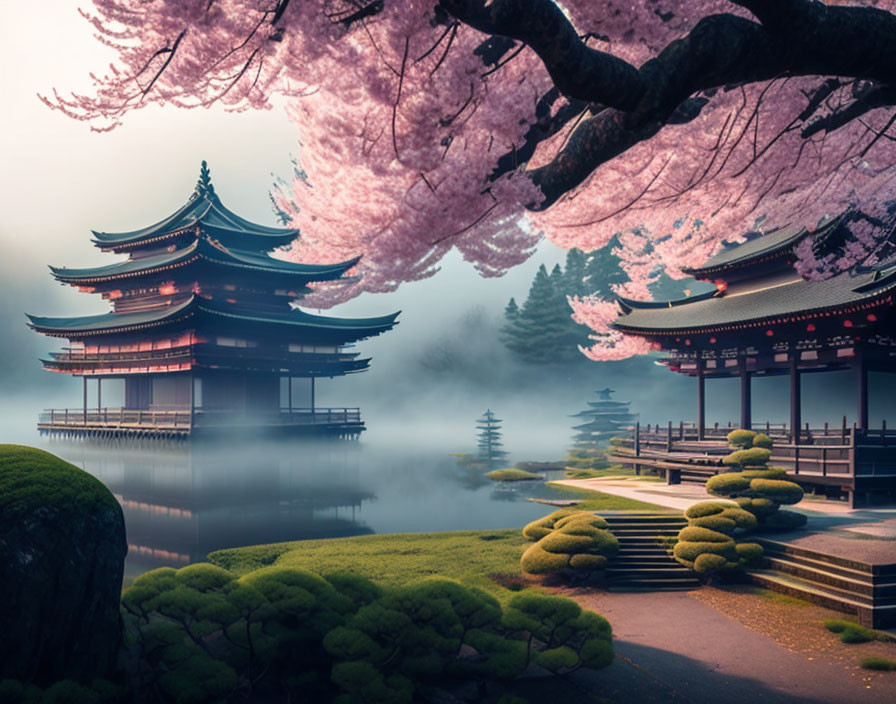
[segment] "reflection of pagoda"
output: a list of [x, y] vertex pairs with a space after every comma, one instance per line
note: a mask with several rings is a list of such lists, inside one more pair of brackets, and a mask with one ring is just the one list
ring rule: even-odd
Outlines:
[[588, 402], [589, 408], [576, 414], [572, 417], [585, 418], [586, 422], [580, 425], [574, 426], [574, 430], [578, 431], [574, 438], [575, 447], [595, 447], [606, 442], [609, 438], [625, 430], [626, 426], [636, 420], [638, 414], [632, 414], [629, 410], [629, 402], [616, 401], [611, 398], [614, 391], [608, 387], [596, 392], [599, 400]]
[[101, 480], [116, 497], [124, 510], [129, 548], [125, 573], [132, 576], [159, 566], [181, 566], [206, 559], [208, 553], [218, 549], [292, 541], [368, 534], [373, 532], [361, 519], [363, 505], [376, 497], [361, 483], [359, 448], [353, 444], [320, 444], [304, 441], [300, 447], [286, 441], [239, 443], [194, 441], [189, 444], [145, 443], [126, 439], [110, 446], [93, 443], [54, 444], [54, 450]]
[[[358, 259], [329, 265], [306, 265], [272, 258], [269, 253], [294, 241], [299, 231], [256, 225], [230, 212], [217, 197], [204, 161], [199, 181], [189, 201], [175, 213], [152, 226], [126, 233], [95, 233], [94, 243], [103, 251], [129, 255], [119, 263], [88, 269], [52, 268], [55, 279], [112, 301], [112, 312], [70, 319], [29, 316], [31, 328], [47, 335], [70, 339], [70, 346], [43, 363], [46, 369], [84, 378], [84, 400], [81, 409], [46, 412], [39, 423], [40, 431], [109, 436], [131, 435], [184, 436], [212, 428], [261, 427], [355, 437], [364, 428], [358, 409], [323, 409], [315, 407], [314, 380], [319, 377], [335, 377], [365, 370], [370, 362], [345, 349], [351, 343], [392, 329], [397, 314], [367, 319], [349, 319], [313, 315], [293, 307], [293, 303], [311, 290], [310, 283], [340, 280]], [[121, 409], [102, 406], [103, 380], [116, 380], [125, 397]], [[96, 379], [96, 403], [88, 404], [88, 378]]]

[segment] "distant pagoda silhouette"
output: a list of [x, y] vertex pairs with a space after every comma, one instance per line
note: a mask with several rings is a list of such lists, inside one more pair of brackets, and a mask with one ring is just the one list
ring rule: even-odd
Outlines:
[[480, 461], [486, 464], [491, 468], [503, 462], [508, 454], [503, 448], [501, 428], [501, 419], [496, 418], [492, 410], [488, 409], [476, 423], [478, 432], [478, 451], [477, 455]]
[[630, 412], [629, 408], [630, 402], [612, 400], [613, 389], [608, 387], [596, 392], [599, 400], [587, 402], [590, 407], [570, 417], [587, 419], [585, 423], [573, 427], [577, 432], [574, 438], [575, 447], [586, 448], [593, 448], [606, 443], [610, 438], [618, 434], [637, 419], [637, 415]]
[[[43, 362], [45, 369], [84, 378], [82, 408], [47, 411], [37, 426], [42, 432], [109, 437], [132, 435], [156, 437], [186, 437], [205, 430], [271, 429], [288, 432], [356, 437], [364, 428], [358, 408], [326, 409], [315, 408], [314, 380], [364, 371], [371, 361], [348, 349], [354, 342], [391, 330], [398, 314], [360, 320], [314, 315], [294, 307], [316, 282], [340, 281], [359, 259], [330, 264], [303, 264], [272, 257], [270, 252], [289, 245], [299, 236], [298, 230], [268, 227], [243, 219], [224, 206], [215, 191], [206, 162], [202, 162], [198, 183], [186, 204], [158, 223], [130, 232], [116, 233], [94, 232], [94, 244], [105, 252], [127, 255], [126, 260], [104, 266], [82, 269], [50, 267], [55, 279], [85, 292], [98, 293], [113, 306], [111, 311], [97, 315], [69, 318], [28, 316], [32, 329], [49, 336], [69, 339], [69, 346]], [[124, 405], [120, 408], [102, 407], [102, 379], [124, 379]], [[88, 408], [87, 378], [96, 379], [96, 404]], [[299, 387], [300, 398], [294, 398], [293, 378], [311, 380]]]

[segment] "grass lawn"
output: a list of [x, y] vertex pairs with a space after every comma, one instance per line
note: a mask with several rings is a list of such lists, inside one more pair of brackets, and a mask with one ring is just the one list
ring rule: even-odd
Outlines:
[[515, 468], [507, 469], [495, 470], [487, 473], [485, 476], [489, 479], [500, 482], [525, 481], [530, 480], [543, 480], [543, 475]]
[[494, 574], [520, 574], [520, 555], [529, 544], [517, 529], [502, 530], [370, 535], [354, 537], [303, 541], [221, 550], [209, 554], [208, 559], [215, 564], [240, 574], [268, 565], [289, 566], [317, 573], [354, 572], [381, 583], [402, 584], [433, 575], [456, 579], [463, 582], [482, 584], [484, 577]]
[[634, 469], [629, 468], [625, 468], [620, 465], [614, 465], [614, 466], [602, 469], [582, 469], [574, 467], [567, 467], [565, 470], [566, 477], [570, 479], [585, 479], [615, 477], [637, 477], [639, 481], [658, 482], [663, 482], [664, 478], [657, 476], [644, 474], [636, 475]]
[[665, 507], [637, 500], [583, 488], [560, 485], [548, 481], [547, 485], [553, 489], [559, 499], [577, 499], [582, 501], [574, 506], [582, 510], [595, 511], [608, 510], [655, 511], [667, 513], [672, 511]]

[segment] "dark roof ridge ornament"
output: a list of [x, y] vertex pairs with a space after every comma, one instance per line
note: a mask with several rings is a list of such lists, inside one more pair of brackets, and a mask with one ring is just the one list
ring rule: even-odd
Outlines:
[[211, 182], [210, 171], [206, 161], [202, 159], [199, 178], [194, 191], [200, 196], [211, 195], [215, 195], [214, 187]]

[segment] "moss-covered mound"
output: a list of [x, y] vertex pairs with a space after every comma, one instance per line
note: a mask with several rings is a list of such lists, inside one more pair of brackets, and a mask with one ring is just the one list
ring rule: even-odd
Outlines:
[[732, 535], [749, 531], [757, 527], [757, 519], [750, 513], [732, 502], [706, 501], [692, 506], [684, 513], [690, 525], [680, 531], [673, 552], [675, 559], [699, 574], [706, 576], [722, 571], [736, 570], [748, 563], [758, 560], [764, 554], [760, 545], [753, 543], [738, 543]]
[[786, 479], [786, 470], [767, 466], [771, 453], [772, 441], [768, 436], [747, 430], [736, 430], [728, 435], [728, 442], [737, 449], [724, 459], [724, 464], [740, 470], [717, 475], [707, 480], [706, 489], [711, 495], [734, 500], [741, 508], [755, 515], [759, 527], [774, 529], [787, 529], [799, 527], [806, 523], [806, 517], [800, 513], [779, 510], [781, 506], [795, 504], [803, 499], [803, 491], [799, 485]]
[[126, 551], [125, 528], [121, 508], [109, 490], [94, 477], [53, 455], [37, 449], [15, 445], [0, 445], [0, 563], [3, 573], [0, 582], [0, 621], [5, 629], [0, 640], [0, 680], [7, 678], [39, 683], [68, 679], [85, 681], [104, 675], [113, 667], [120, 637], [119, 599]]
[[603, 568], [618, 551], [619, 543], [609, 530], [607, 522], [593, 513], [571, 509], [561, 509], [526, 526], [523, 531], [523, 536], [536, 542], [526, 550], [521, 559], [522, 570], [531, 574], [541, 574], [558, 573], [584, 578]]
[[494, 470], [486, 474], [486, 477], [494, 481], [503, 482], [523, 481], [532, 480], [540, 480], [544, 478], [542, 475], [520, 469], [512, 468], [507, 469]]

